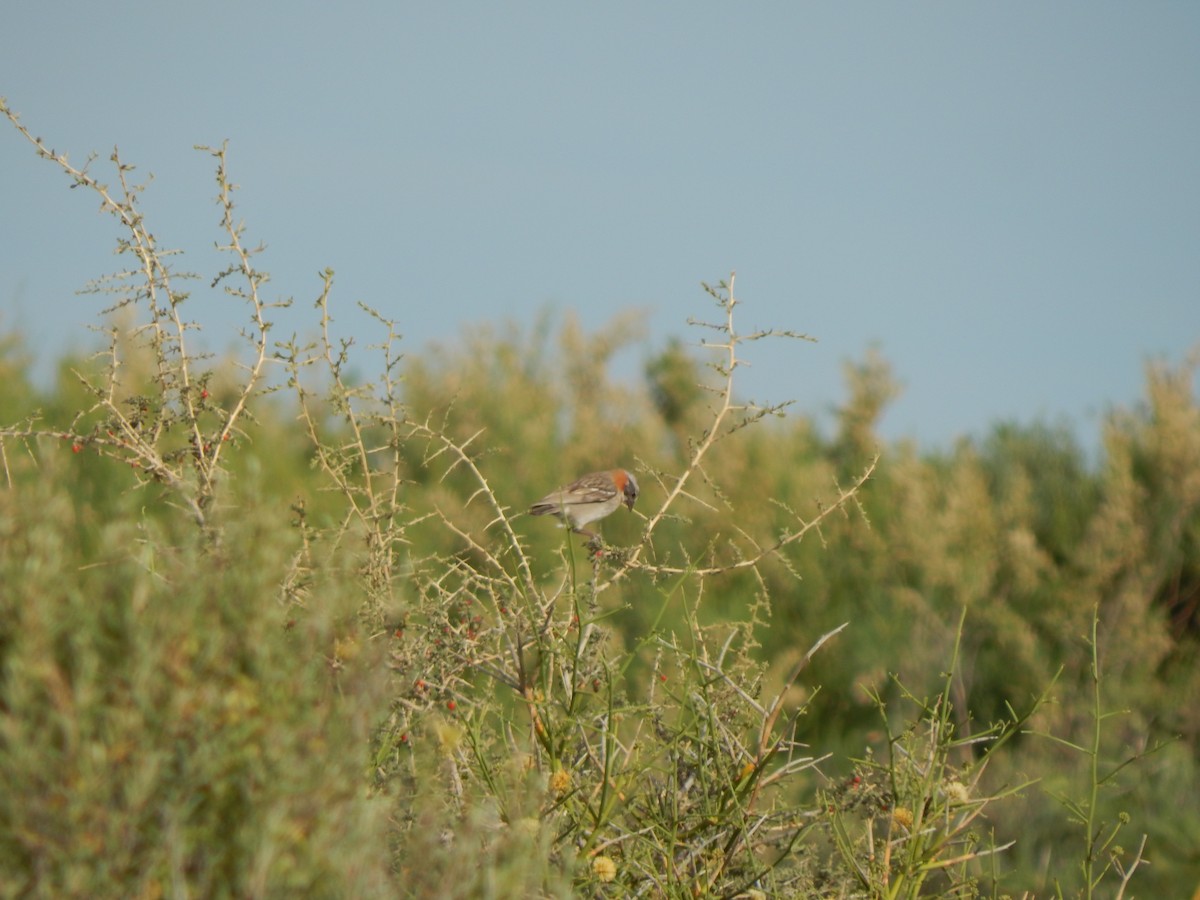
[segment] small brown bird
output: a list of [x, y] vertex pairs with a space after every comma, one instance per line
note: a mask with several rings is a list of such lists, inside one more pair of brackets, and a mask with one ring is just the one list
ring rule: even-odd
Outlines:
[[595, 540], [599, 537], [592, 532], [584, 530], [582, 526], [609, 515], [617, 509], [622, 503], [632, 510], [640, 490], [635, 478], [627, 469], [617, 469], [588, 474], [566, 486], [554, 491], [532, 505], [529, 512], [536, 516], [551, 514], [562, 520], [573, 532], [586, 535]]

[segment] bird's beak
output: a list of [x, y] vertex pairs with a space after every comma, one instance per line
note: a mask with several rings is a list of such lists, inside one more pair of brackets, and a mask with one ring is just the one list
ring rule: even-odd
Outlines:
[[625, 496], [624, 503], [631, 512], [635, 502], [635, 498], [629, 496]]

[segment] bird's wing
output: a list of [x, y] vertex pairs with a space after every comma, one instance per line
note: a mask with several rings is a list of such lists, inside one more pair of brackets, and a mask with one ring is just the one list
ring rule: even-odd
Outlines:
[[606, 473], [594, 473], [586, 475], [569, 485], [559, 493], [568, 498], [570, 503], [594, 503], [607, 501], [615, 496], [619, 492], [611, 476]]
[[600, 503], [612, 499], [617, 493], [616, 487], [611, 478], [603, 472], [584, 476], [564, 488], [547, 495], [532, 506], [533, 510], [551, 511], [582, 504]]

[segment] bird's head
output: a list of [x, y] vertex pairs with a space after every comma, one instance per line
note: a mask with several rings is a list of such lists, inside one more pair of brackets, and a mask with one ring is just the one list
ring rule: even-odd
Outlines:
[[635, 477], [629, 472], [621, 468], [614, 473], [614, 480], [622, 492], [623, 496], [623, 503], [632, 511], [639, 494], [639, 487]]

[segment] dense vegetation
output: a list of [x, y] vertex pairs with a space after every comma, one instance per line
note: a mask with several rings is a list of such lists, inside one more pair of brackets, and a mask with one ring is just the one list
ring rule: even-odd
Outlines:
[[[942, 453], [881, 441], [874, 427], [897, 389], [885, 361], [873, 355], [846, 369], [848, 399], [829, 436], [792, 410], [756, 407], [739, 396], [736, 374], [758, 340], [796, 340], [786, 333], [741, 334], [732, 280], [697, 295], [697, 343], [661, 347], [636, 385], [612, 378], [609, 361], [636, 336], [628, 318], [587, 334], [571, 320], [470, 331], [453, 347], [400, 349], [397, 324], [379, 316], [379, 348], [361, 351], [337, 336], [332, 272], [320, 284], [311, 344], [271, 334], [264, 282], [235, 213], [222, 149], [213, 149], [230, 266], [211, 280], [246, 306], [252, 324], [242, 353], [207, 359], [192, 348], [207, 299], [183, 293], [172, 258], [156, 245], [119, 160], [112, 190], [39, 144], [9, 115], [20, 134], [121, 221], [126, 268], [104, 320], [108, 342], [95, 357], [64, 360], [52, 388], [36, 387], [16, 334], [0, 351], [0, 896], [627, 896], [1188, 896], [1200, 881], [1200, 667], [1200, 411], [1194, 395], [1196, 360], [1147, 368], [1145, 403], [1107, 417], [1099, 459], [1090, 462], [1065, 428], [1007, 423]], [[605, 519], [603, 552], [521, 511], [555, 482], [614, 463], [635, 469], [644, 489], [637, 512]]]

